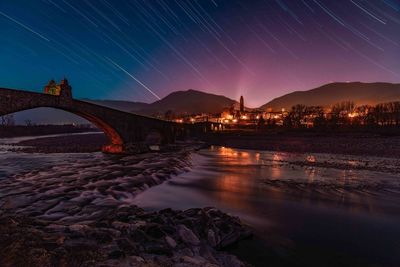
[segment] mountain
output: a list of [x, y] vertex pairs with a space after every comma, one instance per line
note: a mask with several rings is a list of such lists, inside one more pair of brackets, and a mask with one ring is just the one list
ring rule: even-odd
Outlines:
[[[136, 102], [113, 100], [101, 100], [81, 99], [84, 101], [120, 110], [149, 116], [159, 114], [163, 115], [166, 111], [171, 110], [177, 114], [219, 113], [226, 107], [229, 107], [233, 104], [237, 104], [237, 102], [224, 96], [211, 94], [194, 90], [188, 90], [186, 91], [177, 91], [172, 93], [160, 100], [150, 104], [140, 102]], [[36, 124], [69, 124], [74, 123], [81, 124], [88, 123], [85, 119], [70, 113], [60, 110], [49, 108], [38, 108], [36, 109], [28, 110], [15, 113], [14, 118], [17, 124], [25, 124], [27, 120], [28, 120]]]
[[384, 83], [370, 83], [353, 82], [349, 83], [330, 83], [317, 88], [306, 91], [298, 91], [281, 96], [261, 106], [262, 109], [272, 108], [274, 110], [279, 110], [283, 108], [288, 109], [297, 104], [303, 104], [309, 106], [321, 106], [328, 107], [336, 103], [347, 101], [352, 101], [357, 105], [367, 104], [374, 105], [380, 103], [394, 101], [400, 101], [400, 84]]
[[188, 114], [211, 113], [221, 113], [224, 107], [229, 107], [237, 102], [224, 96], [207, 93], [190, 89], [186, 91], [177, 91], [170, 94], [162, 99], [155, 102], [146, 106], [145, 108], [140, 110], [139, 113], [149, 115], [159, 114], [163, 114], [169, 110], [173, 111], [176, 114]]

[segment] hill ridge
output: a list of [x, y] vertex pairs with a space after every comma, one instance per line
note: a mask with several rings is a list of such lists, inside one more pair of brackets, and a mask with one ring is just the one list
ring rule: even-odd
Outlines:
[[400, 84], [395, 83], [379, 82], [368, 83], [362, 82], [335, 82], [327, 84], [305, 91], [295, 91], [276, 98], [261, 106], [262, 109], [272, 108], [274, 110], [280, 110], [281, 108], [290, 109], [293, 105], [302, 104], [310, 106], [313, 105], [318, 105], [326, 107], [342, 101], [354, 101], [357, 105], [366, 104], [374, 105], [380, 103], [398, 100], [400, 100]]

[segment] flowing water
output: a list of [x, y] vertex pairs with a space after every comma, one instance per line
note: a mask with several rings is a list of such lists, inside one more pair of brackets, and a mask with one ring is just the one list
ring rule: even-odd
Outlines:
[[400, 266], [400, 176], [398, 159], [320, 154], [301, 154], [251, 151], [218, 147], [212, 147], [192, 156], [193, 169], [139, 195], [135, 199], [136, 204], [148, 209], [159, 209], [169, 207], [183, 210], [190, 207], [213, 206], [237, 216], [256, 229], [255, 240], [241, 242], [233, 251], [256, 266]]
[[[231, 248], [232, 252], [257, 266], [400, 266], [400, 160], [392, 158], [366, 157], [323, 154], [302, 154], [252, 151], [219, 147], [213, 147], [191, 154], [189, 159], [176, 153], [162, 154], [153, 153], [136, 156], [115, 156], [98, 153], [56, 154], [33, 154], [9, 152], [6, 147], [20, 139], [0, 140], [4, 145], [0, 147], [0, 205], [15, 212], [66, 223], [86, 223], [94, 220], [104, 210], [127, 204], [134, 204], [150, 210], [156, 210], [164, 208], [183, 209], [195, 207], [213, 206], [238, 217], [255, 229], [255, 239], [246, 240]], [[171, 179], [157, 186], [149, 187], [160, 183], [172, 175]], [[86, 203], [90, 203], [90, 208], [85, 208]]]

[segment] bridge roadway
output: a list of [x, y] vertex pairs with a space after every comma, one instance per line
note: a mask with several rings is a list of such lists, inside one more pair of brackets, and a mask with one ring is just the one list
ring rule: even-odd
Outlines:
[[191, 136], [202, 134], [210, 129], [210, 123], [197, 123], [193, 124], [177, 123], [139, 115], [110, 108], [79, 100], [73, 99], [71, 93], [67, 94], [54, 95], [6, 88], [0, 88], [0, 116], [20, 111], [42, 107], [46, 107], [58, 109], [73, 113], [89, 121], [95, 125], [105, 133], [109, 140], [109, 144], [103, 146], [103, 152], [110, 153], [128, 153], [140, 151], [147, 146], [157, 143], [165, 144], [172, 143], [177, 139], [182, 139]]

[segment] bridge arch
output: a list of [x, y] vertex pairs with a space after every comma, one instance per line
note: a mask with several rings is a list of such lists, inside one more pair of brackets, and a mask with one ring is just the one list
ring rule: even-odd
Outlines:
[[102, 151], [108, 153], [123, 153], [123, 146], [124, 142], [123, 139], [117, 130], [115, 129], [109, 124], [100, 118], [87, 113], [69, 109], [44, 105], [40, 105], [42, 106], [38, 106], [23, 108], [5, 113], [1, 112], [0, 116], [23, 111], [30, 110], [38, 108], [51, 108], [61, 110], [78, 116], [92, 123], [105, 134], [109, 142], [109, 143], [102, 147]]
[[123, 151], [123, 144], [124, 142], [121, 136], [116, 129], [115, 129], [107, 123], [99, 118], [92, 115], [78, 112], [72, 112], [67, 110], [61, 109], [68, 112], [70, 112], [83, 118], [94, 124], [95, 126], [104, 132], [104, 133], [107, 137], [109, 141], [109, 144], [105, 145], [102, 147], [102, 151], [108, 153], [122, 153]]
[[43, 107], [53, 108], [63, 110], [81, 117], [91, 122], [104, 132], [108, 138], [110, 143], [103, 147], [103, 151], [111, 153], [136, 152], [141, 152], [146, 151], [146, 140], [147, 134], [155, 129], [161, 136], [163, 144], [174, 142], [177, 136], [183, 138], [193, 133], [197, 135], [204, 126], [201, 124], [185, 124], [172, 122], [125, 112], [87, 102], [74, 99], [72, 97], [71, 87], [65, 82], [60, 84], [61, 90], [59, 95], [46, 94], [20, 90], [4, 88], [0, 88], [0, 116], [25, 110]]

